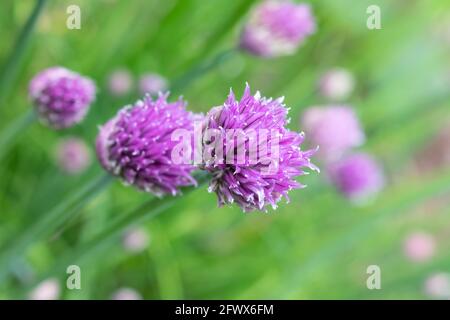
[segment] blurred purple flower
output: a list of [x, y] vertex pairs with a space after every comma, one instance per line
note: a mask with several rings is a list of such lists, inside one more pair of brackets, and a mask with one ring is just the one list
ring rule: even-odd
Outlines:
[[109, 75], [108, 80], [108, 88], [111, 94], [115, 96], [122, 96], [128, 94], [132, 88], [133, 84], [132, 74], [128, 70], [124, 69], [119, 69], [114, 71]]
[[361, 153], [357, 153], [348, 156], [328, 166], [328, 172], [332, 181], [339, 191], [352, 201], [356, 203], [363, 203], [378, 193], [384, 187], [384, 177], [382, 169], [376, 160], [367, 154]]
[[83, 140], [76, 138], [68, 138], [60, 141], [57, 146], [56, 151], [56, 157], [58, 165], [63, 171], [69, 174], [78, 174], [82, 172], [90, 165], [91, 161], [89, 149], [85, 142]]
[[113, 293], [112, 298], [112, 300], [141, 300], [143, 299], [139, 292], [131, 288], [121, 288], [119, 289]]
[[[219, 156], [215, 153], [213, 161], [203, 163], [202, 168], [211, 172], [213, 177], [209, 186], [209, 191], [217, 193], [219, 206], [235, 202], [246, 212], [257, 210], [267, 211], [266, 207], [270, 205], [275, 209], [283, 196], [288, 200], [288, 192], [292, 189], [305, 187], [293, 179], [306, 173], [302, 170], [306, 167], [313, 170], [319, 170], [309, 161], [315, 150], [303, 151], [299, 148], [304, 139], [304, 135], [286, 129], [288, 111], [282, 103], [283, 98], [273, 99], [261, 98], [259, 92], [252, 96], [248, 84], [240, 101], [235, 100], [234, 94], [231, 90], [228, 98], [222, 106], [213, 108], [207, 115], [204, 124], [204, 131], [218, 130], [223, 132], [235, 129], [240, 130], [246, 134], [251, 131], [258, 132], [258, 144], [261, 144], [261, 133], [265, 129], [271, 133], [266, 135], [268, 146], [278, 145], [278, 155], [274, 154], [272, 148], [268, 147], [266, 158], [261, 158], [261, 145], [259, 145], [257, 150], [259, 157], [256, 162], [250, 162], [250, 156], [251, 150], [248, 146], [248, 141], [244, 143], [245, 161], [241, 164], [234, 161], [229, 162], [225, 157], [228, 151], [236, 148], [234, 140], [223, 139], [213, 142], [204, 137], [204, 146], [208, 147], [220, 145], [224, 148], [223, 155]], [[269, 168], [275, 163], [275, 170]]]
[[438, 299], [450, 299], [450, 274], [441, 272], [443, 273], [436, 273], [431, 275], [426, 279], [425, 284], [425, 294], [431, 298]]
[[185, 102], [181, 99], [173, 103], [167, 103], [168, 94], [161, 94], [155, 101], [149, 96], [136, 102], [134, 106], [127, 106], [120, 110], [117, 115], [100, 128], [96, 143], [97, 156], [103, 168], [112, 174], [121, 178], [125, 184], [135, 185], [138, 189], [160, 196], [168, 193], [174, 195], [178, 194], [178, 188], [182, 186], [195, 185], [197, 181], [191, 176], [194, 166], [187, 164], [174, 164], [171, 158], [171, 151], [177, 143], [171, 139], [172, 132], [179, 129], [193, 130], [193, 120], [195, 116], [185, 110]]
[[147, 248], [149, 243], [149, 236], [145, 229], [139, 228], [133, 228], [135, 229], [128, 230], [125, 234], [123, 238], [123, 242], [122, 242], [125, 249], [130, 252], [138, 252], [143, 250]]
[[306, 37], [314, 33], [316, 29], [315, 19], [308, 4], [298, 4], [288, 1], [265, 1], [254, 8], [242, 32], [240, 42], [240, 47], [245, 50], [255, 55], [266, 57], [271, 57], [294, 54], [297, 49]]
[[154, 95], [167, 90], [168, 86], [168, 81], [163, 77], [157, 74], [149, 73], [151, 74], [145, 74], [140, 77], [139, 82], [139, 89], [142, 95], [143, 94], [149, 94]]
[[404, 253], [409, 260], [416, 262], [423, 262], [429, 260], [434, 254], [436, 245], [434, 237], [429, 234], [421, 232], [417, 232], [409, 235], [405, 240], [403, 246]]
[[340, 101], [346, 99], [350, 95], [353, 90], [355, 85], [355, 81], [353, 75], [348, 71], [344, 69], [340, 68], [329, 70], [329, 71], [322, 76], [319, 82], [319, 91], [322, 95], [330, 100], [335, 101]]
[[55, 300], [59, 299], [61, 288], [60, 290], [60, 285], [57, 279], [55, 278], [48, 278], [40, 283], [30, 292], [29, 297], [30, 300]]
[[50, 127], [56, 129], [61, 129], [70, 127], [82, 121], [86, 115], [92, 102], [95, 98], [96, 89], [93, 81], [74, 72], [62, 67], [53, 67], [45, 70], [36, 75], [30, 82], [29, 90], [29, 94], [41, 121]]
[[319, 145], [318, 156], [323, 160], [328, 161], [337, 159], [343, 155], [344, 153], [352, 148], [357, 147], [363, 144], [365, 140], [365, 136], [358, 119], [352, 108], [345, 106], [329, 106], [325, 107], [311, 107], [306, 110], [301, 119], [301, 126], [308, 136], [313, 145]]

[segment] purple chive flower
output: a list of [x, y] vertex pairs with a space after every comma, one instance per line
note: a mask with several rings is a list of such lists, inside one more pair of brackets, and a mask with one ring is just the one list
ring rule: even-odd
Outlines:
[[45, 70], [36, 75], [30, 82], [29, 90], [29, 94], [41, 121], [50, 127], [56, 129], [61, 129], [70, 127], [82, 121], [86, 115], [92, 102], [95, 98], [96, 88], [93, 81], [74, 72], [62, 67], [53, 67]]
[[150, 94], [152, 95], [160, 93], [158, 92], [163, 92], [167, 90], [168, 86], [168, 81], [163, 77], [157, 74], [149, 73], [151, 74], [145, 74], [140, 77], [139, 82], [139, 89], [142, 95], [143, 94]]
[[144, 191], [153, 193], [159, 196], [166, 194], [178, 194], [178, 188], [182, 186], [195, 185], [196, 183], [191, 174], [194, 168], [191, 164], [174, 164], [171, 158], [171, 152], [178, 141], [172, 141], [171, 136], [174, 131], [178, 129], [192, 130], [194, 115], [185, 110], [185, 102], [181, 99], [173, 103], [167, 103], [168, 94], [162, 94], [155, 100], [148, 96], [131, 106], [127, 106], [120, 110], [116, 116], [101, 127], [96, 143], [97, 156], [104, 169], [123, 180], [125, 184], [133, 185]]
[[377, 161], [368, 154], [358, 153], [348, 156], [332, 164], [328, 167], [330, 178], [339, 191], [352, 201], [356, 203], [363, 203], [371, 198], [383, 188], [384, 184], [384, 176], [381, 168]]
[[306, 37], [314, 33], [316, 28], [315, 20], [309, 5], [305, 4], [298, 4], [288, 1], [266, 1], [255, 7], [251, 14], [249, 19], [242, 32], [240, 42], [240, 47], [254, 55], [265, 57], [271, 57], [294, 54], [297, 49]]
[[312, 107], [307, 109], [304, 113], [301, 119], [301, 125], [304, 130], [313, 144], [319, 146], [318, 156], [323, 160], [327, 161], [337, 159], [350, 149], [362, 145], [365, 140], [365, 136], [358, 119], [352, 108], [345, 106], [330, 106], [326, 107]]
[[90, 152], [88, 147], [84, 141], [80, 139], [76, 138], [67, 138], [59, 142], [56, 149], [56, 157], [57, 163], [61, 170], [69, 174], [78, 174], [82, 172], [90, 165], [91, 161]]
[[115, 96], [122, 96], [130, 92], [133, 85], [133, 81], [131, 73], [125, 69], [119, 69], [114, 71], [109, 75], [108, 80], [108, 88], [111, 94]]
[[353, 75], [348, 71], [344, 69], [340, 68], [335, 68], [325, 73], [321, 78], [319, 82], [319, 91], [321, 95], [332, 101], [340, 101], [346, 99], [350, 95], [353, 90], [355, 85], [355, 81]]
[[[240, 101], [236, 100], [232, 90], [223, 105], [212, 109], [207, 115], [203, 124], [203, 141], [204, 149], [219, 146], [217, 150], [223, 147], [222, 155], [215, 152], [211, 161], [204, 160], [202, 168], [212, 173], [212, 179], [209, 186], [209, 192], [217, 193], [219, 206], [235, 202], [246, 212], [257, 210], [266, 211], [269, 204], [274, 210], [278, 203], [283, 196], [288, 200], [288, 192], [292, 189], [305, 187], [294, 179], [306, 173], [302, 170], [306, 167], [313, 170], [319, 170], [309, 161], [315, 150], [303, 151], [299, 148], [304, 139], [304, 134], [291, 131], [286, 128], [288, 111], [282, 102], [284, 98], [272, 99], [261, 98], [259, 92], [252, 96], [248, 84]], [[255, 153], [252, 149], [248, 138], [244, 144], [243, 152], [244, 156], [243, 161], [238, 161], [238, 156], [233, 156], [231, 161], [226, 160], [229, 150], [238, 150], [233, 139], [226, 138], [226, 134], [235, 130], [242, 130], [245, 134], [256, 133], [258, 146]], [[204, 135], [214, 130], [222, 134], [219, 139], [213, 141]], [[278, 147], [278, 151], [274, 152], [273, 146]], [[251, 160], [251, 155], [259, 155]], [[263, 148], [267, 149], [263, 154]]]

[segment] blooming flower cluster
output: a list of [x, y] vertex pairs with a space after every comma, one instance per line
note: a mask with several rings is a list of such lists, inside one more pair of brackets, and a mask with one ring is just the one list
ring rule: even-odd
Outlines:
[[171, 139], [171, 135], [176, 129], [183, 128], [190, 131], [193, 127], [193, 121], [194, 115], [185, 109], [185, 102], [181, 99], [173, 103], [167, 103], [168, 94], [160, 94], [158, 98], [154, 100], [148, 95], [131, 106], [127, 106], [120, 110], [116, 116], [100, 128], [100, 132], [97, 138], [96, 147], [98, 157], [103, 168], [112, 174], [121, 178], [124, 183], [135, 186], [140, 189], [161, 196], [167, 193], [174, 195], [178, 193], [181, 186], [196, 185], [195, 179], [191, 176], [194, 166], [186, 164], [174, 164], [171, 158], [171, 152], [176, 143]]
[[[386, 178], [381, 165], [373, 155], [356, 150], [364, 145], [366, 136], [355, 109], [344, 102], [355, 90], [355, 78], [351, 71], [341, 68], [332, 68], [322, 75], [316, 85], [318, 95], [330, 104], [307, 108], [299, 122], [303, 133], [289, 130], [288, 110], [282, 98], [266, 98], [258, 91], [254, 94], [247, 83], [241, 98], [237, 97], [232, 89], [221, 105], [213, 107], [205, 116], [188, 112], [184, 98], [169, 102], [169, 81], [157, 73], [143, 73], [136, 80], [128, 69], [116, 69], [106, 79], [105, 87], [113, 97], [123, 97], [138, 91], [144, 97], [133, 104], [125, 106], [99, 128], [95, 146], [96, 155], [102, 168], [109, 174], [118, 178], [125, 184], [159, 197], [180, 195], [183, 187], [199, 185], [193, 174], [197, 169], [208, 177], [208, 192], [216, 194], [219, 207], [234, 204], [245, 212], [275, 210], [284, 198], [288, 203], [292, 190], [306, 187], [301, 179], [311, 171], [320, 172], [311, 160], [314, 156], [324, 165], [329, 182], [345, 197], [355, 204], [365, 204], [385, 187]], [[239, 49], [260, 57], [270, 58], [291, 55], [316, 31], [316, 22], [311, 6], [290, 1], [265, 0], [254, 8], [240, 35]], [[41, 122], [55, 130], [69, 128], [83, 121], [95, 99], [97, 88], [92, 80], [69, 69], [57, 66], [43, 70], [32, 79], [29, 86], [29, 97]], [[76, 138], [61, 139], [56, 149], [56, 162], [60, 170], [68, 174], [80, 174], [91, 164], [89, 149], [83, 140]], [[416, 156], [415, 163], [421, 174], [448, 166], [450, 162], [450, 132], [447, 125], [434, 142]], [[430, 261], [438, 250], [437, 237], [423, 232], [415, 232], [407, 235], [400, 248], [408, 262], [423, 263]], [[424, 293], [433, 298], [450, 299], [450, 273], [440, 272], [429, 275], [424, 284]], [[122, 246], [129, 253], [137, 253], [147, 249], [150, 242], [149, 233], [143, 228], [135, 227], [123, 233]], [[48, 278], [37, 285], [28, 295], [28, 299], [41, 300], [60, 299], [63, 287], [57, 278]], [[111, 300], [139, 300], [143, 298], [140, 292], [130, 287], [121, 287], [112, 293]], [[210, 69], [224, 59], [218, 59], [187, 75], [186, 79]], [[221, 66], [229, 79], [236, 74], [226, 66]], [[181, 146], [176, 137], [180, 137], [180, 131], [188, 143]], [[200, 140], [196, 140], [196, 127], [199, 123]], [[200, 163], [195, 161], [200, 146]], [[186, 152], [190, 155], [181, 157], [181, 163], [179, 155]]]
[[[262, 97], [258, 91], [254, 96], [250, 93], [250, 88], [247, 84], [242, 98], [238, 101], [232, 91], [223, 105], [210, 111], [206, 117], [204, 129], [216, 129], [223, 131], [229, 129], [238, 129], [244, 132], [248, 130], [261, 134], [261, 129], [271, 131], [267, 141], [269, 146], [277, 146], [279, 155], [275, 155], [270, 147], [265, 156], [272, 161], [266, 161], [262, 156], [251, 164], [249, 145], [244, 143], [244, 163], [231, 162], [215, 157], [213, 161], [205, 163], [203, 168], [212, 173], [212, 179], [208, 190], [217, 193], [219, 205], [229, 204], [235, 202], [245, 211], [264, 210], [268, 206], [275, 208], [282, 197], [288, 198], [288, 191], [304, 186], [296, 181], [295, 177], [305, 174], [304, 168], [317, 170], [310, 160], [314, 150], [303, 151], [299, 148], [304, 139], [304, 135], [287, 129], [287, 110], [282, 102], [282, 98], [273, 100]], [[225, 152], [221, 157], [231, 150], [235, 150], [234, 140], [227, 140], [222, 138], [212, 143], [222, 145]], [[270, 171], [270, 165], [274, 165], [275, 169]], [[261, 149], [257, 152], [261, 153]]]
[[349, 150], [361, 146], [365, 141], [365, 136], [360, 123], [354, 111], [351, 107], [342, 105], [332, 105], [324, 107], [322, 106], [311, 107], [306, 110], [303, 115], [301, 121], [301, 126], [308, 134], [309, 138], [314, 144], [319, 146], [319, 150], [318, 155], [322, 160], [327, 161], [338, 159]]
[[336, 162], [333, 163], [328, 166], [329, 174], [330, 178], [338, 189], [340, 191], [355, 203], [363, 203], [381, 190], [384, 185], [384, 178], [383, 173], [375, 159], [370, 155], [363, 153], [356, 153], [345, 157]]
[[298, 4], [288, 1], [274, 1], [273, 0], [263, 2], [254, 8], [248, 21], [241, 34], [240, 47], [252, 54], [264, 57], [273, 57], [293, 54], [306, 37], [314, 33], [316, 28], [316, 24], [310, 7], [306, 4]]
[[[218, 139], [214, 143], [223, 146], [223, 154], [220, 160], [215, 153], [213, 158], [201, 163], [200, 168], [211, 173], [212, 177], [210, 183], [209, 190], [217, 194], [220, 205], [236, 202], [244, 211], [265, 210], [268, 205], [275, 208], [282, 197], [288, 198], [289, 190], [305, 187], [294, 179], [298, 176], [305, 174], [304, 169], [319, 170], [309, 161], [315, 150], [301, 151], [300, 146], [304, 139], [304, 135], [287, 129], [287, 110], [281, 98], [275, 100], [264, 98], [258, 93], [252, 96], [248, 84], [240, 101], [236, 100], [232, 91], [223, 106], [213, 108], [202, 121], [202, 142], [211, 148], [211, 141], [206, 141], [206, 132], [212, 128], [224, 132], [229, 129], [239, 129], [245, 133], [251, 130], [262, 137], [262, 132], [269, 131], [267, 146], [269, 150], [263, 157], [256, 158], [256, 162], [251, 162], [250, 155], [249, 141], [244, 142], [244, 162], [238, 162], [234, 153], [231, 162], [224, 157], [237, 149], [233, 141]], [[194, 121], [203, 118], [185, 111], [185, 103], [181, 100], [174, 103], [167, 102], [168, 94], [164, 94], [154, 101], [148, 96], [134, 105], [123, 108], [116, 116], [101, 127], [97, 140], [97, 154], [101, 164], [108, 172], [121, 178], [125, 183], [133, 185], [142, 190], [162, 196], [168, 193], [173, 195], [177, 194], [181, 186], [194, 185], [195, 181], [190, 174], [194, 168], [191, 164], [175, 162], [171, 155], [177, 144], [172, 135], [176, 130], [184, 129], [189, 135], [193, 130]], [[262, 156], [262, 149], [257, 149], [258, 155]], [[194, 146], [189, 141], [189, 147]]]
[[70, 127], [82, 121], [86, 115], [92, 102], [95, 98], [96, 88], [93, 81], [74, 72], [62, 67], [53, 67], [45, 70], [36, 75], [30, 82], [29, 90], [29, 94], [41, 121], [53, 129], [62, 129]]
[[368, 154], [360, 152], [354, 153], [352, 149], [362, 146], [365, 141], [365, 135], [361, 125], [354, 111], [350, 106], [340, 105], [330, 105], [326, 106], [317, 106], [308, 108], [303, 114], [300, 123], [313, 144], [319, 146], [318, 156], [326, 166], [327, 174], [330, 180], [343, 195], [353, 202], [359, 204], [363, 204], [375, 196], [384, 186], [385, 180], [382, 168], [376, 159], [372, 156]]
[[[181, 187], [194, 185], [198, 182], [191, 176], [196, 167], [209, 173], [211, 177], [208, 191], [217, 193], [219, 205], [235, 203], [245, 211], [261, 210], [266, 211], [268, 207], [276, 208], [282, 198], [288, 199], [289, 190], [305, 187], [296, 178], [307, 173], [306, 169], [319, 171], [309, 160], [317, 149], [305, 150], [301, 148], [306, 135], [288, 129], [287, 109], [282, 98], [274, 99], [263, 98], [259, 92], [252, 96], [248, 84], [241, 99], [236, 99], [232, 91], [222, 106], [213, 108], [205, 117], [188, 112], [184, 101], [168, 102], [169, 93], [163, 94], [168, 85], [167, 80], [156, 74], [149, 73], [141, 76], [138, 82], [139, 91], [146, 96], [133, 105], [125, 106], [111, 119], [101, 126], [96, 141], [96, 153], [101, 166], [109, 173], [120, 178], [124, 183], [158, 196], [179, 194]], [[241, 36], [240, 48], [259, 56], [270, 57], [293, 54], [305, 39], [316, 31], [316, 23], [309, 5], [283, 1], [266, 1], [254, 8]], [[85, 116], [95, 96], [95, 86], [92, 81], [62, 67], [54, 67], [43, 71], [32, 80], [30, 86], [30, 96], [42, 121], [56, 129], [66, 128], [81, 121]], [[200, 148], [215, 148], [211, 158], [202, 157], [202, 163], [174, 161], [173, 157], [178, 146], [174, 134], [180, 130], [187, 130], [188, 144], [184, 146], [191, 151], [195, 148], [195, 136], [192, 140], [189, 132], [193, 132], [195, 121], [201, 121]], [[80, 141], [70, 140], [59, 145], [57, 157], [60, 166], [65, 172], [74, 173], [81, 172], [89, 163], [87, 148]], [[123, 96], [131, 92], [134, 82], [131, 73], [126, 69], [117, 69], [108, 76], [107, 87], [113, 96]], [[227, 139], [228, 130], [243, 132], [246, 136], [243, 142]], [[208, 135], [212, 129], [225, 134], [214, 140]], [[128, 236], [128, 242], [133, 243], [136, 237]], [[157, 93], [159, 97], [150, 97]]]

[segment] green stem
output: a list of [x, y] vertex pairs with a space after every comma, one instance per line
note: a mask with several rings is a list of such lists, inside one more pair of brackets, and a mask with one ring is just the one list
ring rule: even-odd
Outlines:
[[[152, 219], [163, 213], [177, 202], [181, 198], [177, 197], [167, 196], [161, 199], [154, 198], [131, 210], [128, 213], [120, 215], [101, 231], [77, 247], [73, 250], [56, 261], [50, 272], [40, 279], [44, 279], [50, 275], [54, 275], [65, 269], [70, 264], [76, 264], [80, 265], [86, 258], [98, 252], [109, 244], [119, 236], [128, 228], [133, 225]], [[183, 196], [187, 195], [208, 181], [209, 175], [204, 172], [200, 172], [195, 177], [199, 185], [188, 187], [183, 190]]]
[[15, 260], [23, 256], [29, 246], [51, 234], [60, 227], [68, 220], [74, 217], [83, 207], [108, 186], [112, 179], [110, 176], [103, 174], [91, 181], [86, 185], [46, 214], [41, 217], [36, 224], [31, 225], [18, 239], [14, 239], [13, 243], [8, 246], [6, 251], [0, 253], [0, 282], [9, 272], [10, 266], [13, 265]]
[[16, 138], [27, 128], [32, 124], [33, 124], [36, 118], [36, 114], [31, 110], [21, 116], [13, 122], [5, 129], [0, 133], [0, 161], [11, 146], [12, 141]]
[[29, 43], [35, 26], [38, 18], [42, 11], [47, 0], [37, 0], [34, 8], [26, 23], [23, 28], [11, 53], [0, 74], [0, 106], [2, 106], [7, 97], [7, 96], [12, 85], [15, 82], [20, 65], [23, 59], [24, 54]]
[[171, 89], [172, 92], [179, 92], [187, 86], [196, 80], [201, 76], [212, 70], [230, 58], [237, 53], [237, 48], [233, 48], [221, 52], [211, 59], [206, 61], [205, 63], [199, 64], [195, 66], [190, 70], [186, 73], [177, 79], [172, 82]]

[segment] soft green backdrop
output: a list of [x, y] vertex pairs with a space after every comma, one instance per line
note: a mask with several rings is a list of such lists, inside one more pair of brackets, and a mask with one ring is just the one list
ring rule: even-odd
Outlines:
[[[205, 187], [179, 199], [177, 204], [162, 215], [144, 224], [151, 237], [151, 244], [145, 252], [135, 255], [126, 252], [116, 239], [81, 263], [82, 277], [82, 290], [63, 291], [63, 299], [109, 298], [114, 290], [123, 286], [135, 288], [147, 299], [210, 298], [294, 299], [323, 298], [345, 299], [424, 298], [423, 281], [432, 272], [450, 271], [450, 211], [444, 199], [450, 189], [450, 171], [443, 166], [426, 173], [410, 170], [414, 157], [450, 118], [450, 39], [445, 43], [442, 30], [450, 25], [450, 5], [448, 1], [406, 0], [309, 0], [318, 21], [318, 32], [308, 39], [295, 56], [266, 60], [238, 53], [179, 92], [187, 99], [191, 110], [204, 112], [224, 101], [231, 86], [240, 96], [247, 81], [266, 96], [285, 96], [292, 120], [289, 127], [300, 130], [298, 120], [305, 107], [326, 102], [314, 92], [319, 76], [330, 67], [340, 66], [349, 69], [357, 77], [357, 88], [349, 100], [361, 118], [368, 136], [367, 144], [362, 148], [382, 160], [388, 179], [388, 186], [375, 202], [365, 207], [354, 207], [326, 183], [325, 174], [303, 177], [309, 188], [291, 192], [291, 204], [282, 203], [276, 212], [244, 214], [237, 207], [217, 208], [215, 195], [207, 193]], [[98, 126], [124, 105], [138, 98], [137, 94], [118, 99], [109, 96], [106, 86], [107, 74], [118, 67], [128, 67], [136, 77], [145, 72], [157, 72], [171, 79], [177, 78], [196, 65], [236, 45], [240, 30], [251, 7], [257, 0], [108, 0], [100, 1], [63, 0], [49, 2], [40, 18], [11, 93], [0, 107], [0, 129], [30, 109], [27, 96], [28, 81], [38, 70], [55, 65], [62, 65], [96, 79], [100, 90], [97, 100], [84, 124], [60, 133], [35, 124], [22, 133], [0, 165], [0, 250], [5, 250], [15, 238], [80, 186], [102, 171], [95, 161], [87, 172], [77, 177], [65, 176], [54, 163], [53, 149], [59, 138], [71, 135], [82, 136], [92, 148]], [[104, 228], [110, 219], [145, 201], [149, 196], [115, 182], [56, 233], [30, 246], [25, 257], [17, 257], [10, 264], [11, 275], [0, 282], [0, 298], [21, 298], [53, 267], [55, 262], [84, 239]], [[0, 3], [0, 66], [4, 63], [18, 34], [34, 4], [31, 0], [7, 0]], [[411, 265], [402, 254], [402, 241], [410, 231], [428, 231], [438, 238], [438, 252], [431, 262]], [[366, 7], [376, 3], [382, 8], [382, 29], [370, 31], [366, 26]], [[382, 290], [366, 289], [366, 267], [373, 263], [382, 268]], [[82, 30], [66, 29], [66, 7], [72, 4], [80, 5], [82, 14]], [[65, 267], [53, 275], [65, 279]]]

